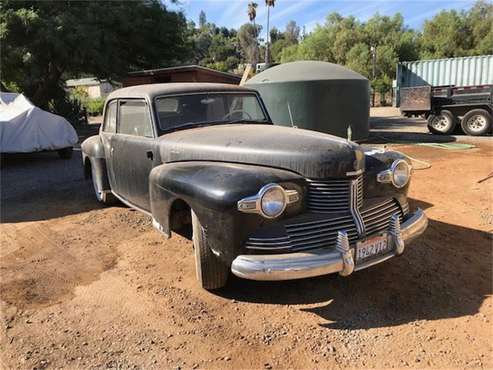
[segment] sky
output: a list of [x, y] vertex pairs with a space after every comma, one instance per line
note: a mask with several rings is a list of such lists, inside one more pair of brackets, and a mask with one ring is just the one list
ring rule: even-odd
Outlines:
[[[314, 29], [317, 23], [323, 24], [327, 13], [337, 12], [345, 16], [353, 15], [361, 21], [365, 21], [377, 12], [382, 15], [392, 15], [398, 12], [402, 13], [406, 25], [418, 30], [422, 28], [424, 20], [433, 17], [438, 11], [451, 9], [462, 10], [467, 10], [474, 4], [474, 0], [348, 0], [344, 1], [322, 0], [276, 0], [276, 5], [271, 10], [271, 25], [283, 30], [288, 21], [295, 20], [300, 27], [306, 26], [307, 33]], [[247, 14], [247, 4], [252, 0], [180, 0], [178, 5], [168, 5], [172, 9], [178, 9], [183, 11], [187, 18], [198, 24], [199, 12], [205, 10], [208, 22], [212, 22], [219, 26], [224, 26], [230, 28], [236, 28], [249, 21]], [[266, 27], [267, 9], [265, 5], [265, 0], [255, 0], [258, 4], [256, 22], [264, 26], [264, 32]]]

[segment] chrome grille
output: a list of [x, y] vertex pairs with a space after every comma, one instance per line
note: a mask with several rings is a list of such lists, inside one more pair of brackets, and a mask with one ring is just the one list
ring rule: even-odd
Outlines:
[[[322, 180], [315, 180], [307, 179], [308, 186], [307, 205], [307, 209], [316, 213], [332, 213], [348, 211], [350, 206], [351, 184], [352, 179]], [[361, 175], [356, 179], [357, 183], [357, 203], [360, 207], [363, 201], [363, 177]]]
[[358, 236], [355, 224], [351, 215], [343, 217], [314, 221], [285, 225], [286, 230], [289, 237], [291, 250], [296, 251], [332, 245], [335, 245], [337, 234], [339, 230], [345, 230], [348, 234], [350, 242], [356, 240]]
[[400, 221], [402, 222], [402, 212], [401, 212], [397, 202], [393, 200], [390, 200], [368, 208], [361, 211], [361, 215], [363, 219], [365, 226], [366, 235], [371, 235], [377, 233], [382, 232], [388, 229], [390, 223], [390, 219], [393, 214], [398, 213], [400, 217]]
[[[267, 237], [253, 236], [248, 239], [246, 243], [246, 248], [254, 250], [273, 251], [285, 252], [306, 250], [316, 248], [328, 246], [335, 246], [338, 230], [345, 230], [348, 234], [350, 243], [353, 244], [358, 240], [358, 233], [352, 215], [349, 214], [337, 217], [295, 222], [284, 224], [285, 235], [280, 235], [276, 237]], [[363, 219], [367, 236], [382, 232], [388, 229], [391, 216], [398, 212], [402, 222], [402, 215], [400, 208], [395, 200], [391, 199], [361, 210], [361, 215]]]

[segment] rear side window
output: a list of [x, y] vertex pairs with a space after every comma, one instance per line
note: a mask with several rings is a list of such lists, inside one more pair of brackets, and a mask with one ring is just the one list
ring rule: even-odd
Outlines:
[[153, 138], [152, 123], [150, 119], [150, 116], [147, 105], [145, 101], [130, 100], [128, 101], [120, 101], [119, 121], [118, 128], [118, 133], [136, 136], [147, 137]]
[[117, 105], [116, 101], [112, 101], [107, 105], [104, 122], [103, 129], [104, 132], [115, 133], [116, 131], [116, 121]]

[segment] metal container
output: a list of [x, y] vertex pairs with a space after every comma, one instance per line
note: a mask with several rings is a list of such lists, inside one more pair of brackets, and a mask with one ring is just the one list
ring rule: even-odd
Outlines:
[[352, 140], [363, 140], [367, 138], [369, 133], [369, 124], [370, 90], [369, 81], [359, 74], [346, 68], [332, 63], [313, 61], [302, 61], [283, 64], [268, 69], [249, 80], [245, 85], [259, 91], [275, 124], [286, 126], [293, 126], [331, 134], [348, 139], [349, 132]]
[[471, 86], [493, 84], [493, 55], [465, 57], [405, 62], [398, 64], [397, 69], [397, 87], [434, 86]]

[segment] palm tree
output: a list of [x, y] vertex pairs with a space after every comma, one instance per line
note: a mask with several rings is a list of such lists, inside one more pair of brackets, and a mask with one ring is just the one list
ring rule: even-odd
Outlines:
[[270, 39], [269, 31], [270, 13], [270, 9], [271, 5], [273, 8], [275, 5], [275, 0], [265, 0], [265, 3], [268, 8], [267, 17], [267, 31], [266, 40], [265, 59], [265, 63], [268, 64], [269, 62], [269, 37]]
[[[256, 15], [256, 9], [258, 6], [257, 2], [253, 2], [253, 1], [248, 4], [248, 15], [250, 20], [253, 24], [255, 35], [255, 51], [254, 55], [258, 55], [257, 52], [258, 43], [257, 40], [257, 28], [255, 23]], [[258, 58], [255, 58], [254, 62], [256, 65], [256, 59]]]
[[252, 1], [248, 5], [248, 14], [250, 21], [254, 23], [255, 26], [256, 13], [256, 9], [258, 6], [258, 4]]

